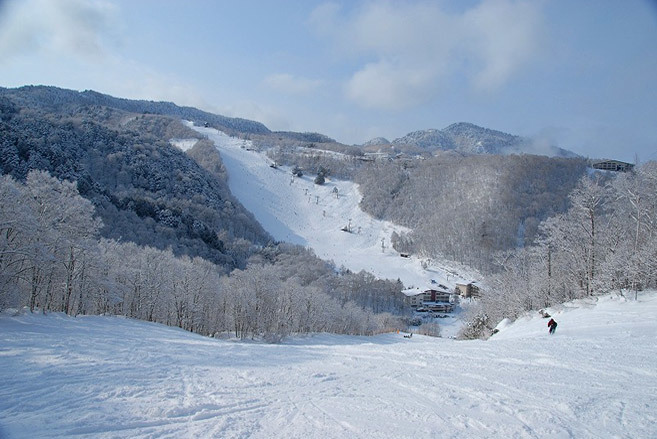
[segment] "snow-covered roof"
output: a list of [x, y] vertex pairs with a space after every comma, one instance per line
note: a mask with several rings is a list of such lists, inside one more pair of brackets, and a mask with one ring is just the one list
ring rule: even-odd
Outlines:
[[417, 288], [408, 288], [410, 289], [402, 290], [402, 294], [406, 295], [408, 297], [416, 296], [417, 295], [422, 294], [425, 290]]
[[447, 288], [442, 285], [431, 284], [423, 288], [414, 287], [402, 291], [402, 293], [408, 297], [416, 296], [417, 295], [422, 294], [426, 291], [433, 290], [446, 293], [451, 293]]

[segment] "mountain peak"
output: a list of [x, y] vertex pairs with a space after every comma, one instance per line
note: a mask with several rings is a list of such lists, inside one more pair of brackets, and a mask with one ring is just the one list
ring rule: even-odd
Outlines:
[[465, 129], [476, 129], [483, 130], [487, 129], [469, 122], [458, 122], [450, 125], [442, 130], [448, 132], [453, 131], [457, 131]]
[[391, 142], [387, 139], [383, 137], [376, 137], [372, 139], [362, 144], [364, 145], [361, 146], [370, 146], [385, 145], [389, 145]]
[[450, 125], [442, 130], [445, 133], [455, 136], [468, 136], [466, 137], [479, 136], [492, 137], [502, 139], [509, 141], [520, 139], [519, 136], [509, 134], [504, 132], [483, 127], [467, 122], [459, 122]]
[[433, 150], [440, 149], [447, 150], [454, 149], [455, 145], [452, 138], [441, 130], [435, 129], [428, 129], [426, 130], [414, 131], [403, 137], [393, 140], [393, 144], [397, 146], [413, 146], [428, 150]]
[[483, 127], [467, 122], [456, 122], [441, 130], [430, 129], [411, 132], [405, 136], [394, 140], [393, 144], [397, 146], [416, 147], [431, 151], [441, 150], [446, 151], [452, 150], [468, 154], [537, 154], [551, 156], [572, 157], [576, 155], [571, 152], [551, 145], [546, 148], [536, 148], [535, 142], [530, 139]]

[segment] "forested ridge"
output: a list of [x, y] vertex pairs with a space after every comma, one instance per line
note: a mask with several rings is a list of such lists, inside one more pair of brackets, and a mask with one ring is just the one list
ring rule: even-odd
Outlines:
[[170, 102], [160, 102], [141, 100], [134, 100], [119, 98], [103, 94], [90, 90], [80, 92], [48, 86], [25, 86], [17, 89], [9, 89], [0, 87], [0, 91], [3, 95], [8, 96], [21, 107], [37, 107], [46, 112], [57, 113], [64, 111], [72, 107], [96, 106], [115, 109], [136, 114], [150, 114], [170, 116], [180, 119], [191, 120], [203, 124], [207, 124], [228, 133], [239, 133], [266, 134], [270, 132], [262, 123], [239, 118], [232, 118], [210, 113], [191, 107], [182, 107]]
[[465, 156], [442, 154], [427, 159], [411, 162], [383, 162], [361, 169], [356, 178], [363, 191], [362, 208], [377, 218], [387, 219], [411, 228], [413, 232], [403, 236], [394, 236], [393, 243], [398, 250], [431, 258], [443, 256], [489, 273], [495, 269], [494, 253], [534, 243], [540, 222], [558, 213], [565, 211], [568, 206], [568, 195], [586, 171], [586, 161], [582, 159], [554, 158], [531, 155], [475, 155]]
[[184, 153], [170, 145], [166, 139], [178, 134], [192, 135], [177, 119], [147, 114], [138, 115], [107, 107], [69, 104], [62, 104], [56, 113], [51, 105], [18, 106], [13, 97], [3, 99], [0, 152], [2, 172], [23, 181], [30, 170], [46, 170], [57, 178], [76, 182], [80, 194], [92, 201], [104, 225], [101, 232], [104, 237], [134, 242], [163, 249], [170, 248], [177, 254], [203, 257], [229, 269], [244, 266], [250, 243], [262, 245], [270, 239], [253, 217], [232, 197], [225, 182], [214, 177]]

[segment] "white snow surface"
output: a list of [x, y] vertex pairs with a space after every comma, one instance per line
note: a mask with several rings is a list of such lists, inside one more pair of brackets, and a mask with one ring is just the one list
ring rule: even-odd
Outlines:
[[[476, 277], [471, 270], [441, 265], [425, 260], [426, 270], [422, 266], [422, 259], [415, 257], [403, 258], [391, 247], [391, 235], [393, 231], [401, 232], [409, 230], [389, 222], [377, 220], [361, 210], [359, 206], [361, 195], [356, 184], [352, 182], [329, 178], [324, 185], [313, 184], [316, 175], [306, 174], [301, 178], [293, 177], [289, 168], [283, 167], [276, 169], [271, 167], [272, 161], [261, 153], [253, 150], [251, 141], [229, 136], [215, 129], [195, 126], [190, 122], [185, 122], [188, 126], [207, 136], [217, 146], [229, 176], [228, 182], [231, 192], [275, 239], [312, 248], [317, 256], [325, 260], [331, 260], [339, 267], [343, 266], [355, 272], [365, 270], [382, 279], [400, 279], [407, 287], [428, 285], [432, 279], [451, 288], [458, 282], [471, 282]], [[350, 226], [351, 232], [341, 230]], [[337, 198], [334, 191], [337, 187]]]
[[191, 138], [189, 139], [180, 139], [174, 138], [169, 140], [170, 144], [180, 149], [184, 152], [194, 147], [194, 146], [198, 141], [198, 139]]
[[0, 435], [3, 439], [78, 438], [396, 438], [656, 438], [657, 432], [657, 292], [640, 294], [638, 302], [615, 296], [571, 303], [550, 311], [559, 324], [556, 334], [549, 336], [545, 319], [534, 313], [504, 328], [489, 341], [458, 341], [414, 335], [410, 340], [397, 333], [366, 337], [326, 335], [292, 339], [279, 345], [216, 340], [161, 325], [117, 317], [99, 316], [71, 317], [60, 314], [0, 314]]

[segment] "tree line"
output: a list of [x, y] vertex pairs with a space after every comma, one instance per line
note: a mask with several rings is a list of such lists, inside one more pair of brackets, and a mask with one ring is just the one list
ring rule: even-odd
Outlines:
[[256, 337], [276, 342], [290, 333], [329, 332], [345, 334], [370, 334], [398, 328], [403, 324], [400, 317], [405, 308], [400, 294], [400, 282], [381, 281], [366, 273], [351, 273], [316, 258], [309, 250], [285, 244], [266, 247], [252, 256], [244, 270], [238, 269], [227, 275], [221, 267], [200, 257], [175, 256], [169, 248], [164, 250], [99, 237], [103, 222], [95, 216], [93, 203], [79, 195], [76, 184], [54, 178], [45, 171], [30, 171], [24, 184], [5, 174], [0, 181], [0, 308], [28, 307], [31, 311], [62, 312], [72, 315], [85, 314], [113, 314], [171, 325], [202, 334], [215, 336]]

